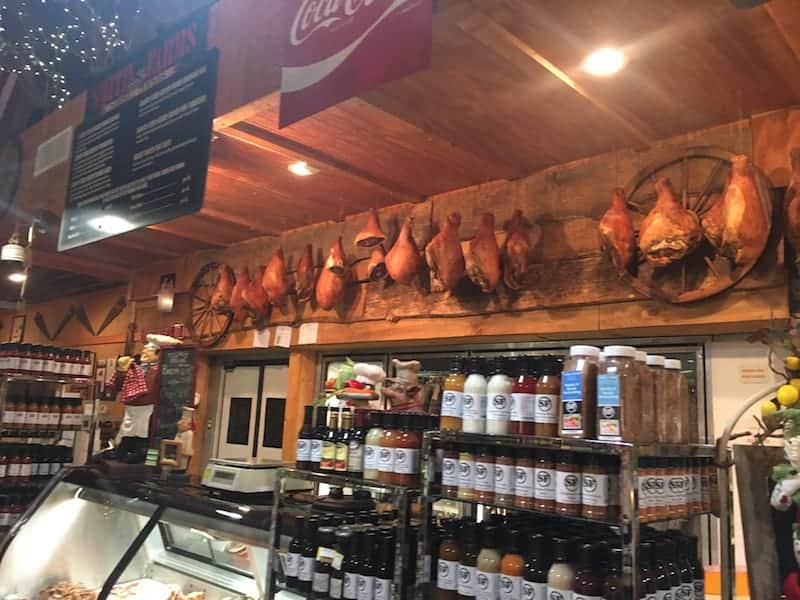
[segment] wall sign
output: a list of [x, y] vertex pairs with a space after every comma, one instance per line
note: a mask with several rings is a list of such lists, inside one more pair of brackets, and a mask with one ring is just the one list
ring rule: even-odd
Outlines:
[[218, 51], [213, 50], [199, 63], [173, 65], [159, 74], [156, 79], [140, 87], [115, 109], [80, 127], [75, 134], [68, 191], [59, 238], [59, 250], [71, 249], [136, 229], [196, 212], [202, 207], [209, 154], [217, 76]]
[[430, 62], [432, 39], [432, 0], [300, 0], [295, 14], [290, 16], [283, 60], [279, 125], [283, 127], [385, 82], [407, 75], [428, 66]]
[[159, 400], [156, 410], [156, 424], [153, 436], [159, 440], [168, 439], [173, 439], [177, 432], [177, 424], [181, 417], [183, 407], [193, 407], [195, 388], [195, 362], [196, 352], [194, 347], [188, 346], [175, 346], [162, 349], [160, 353], [160, 381]]

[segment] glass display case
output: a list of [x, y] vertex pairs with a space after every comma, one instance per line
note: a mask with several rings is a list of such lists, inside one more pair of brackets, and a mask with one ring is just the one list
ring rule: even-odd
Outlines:
[[93, 468], [81, 468], [66, 472], [49, 486], [0, 545], [0, 600], [79, 599], [216, 600], [264, 599], [267, 586], [270, 507], [251, 506], [210, 498], [198, 488], [172, 488], [159, 483], [126, 482], [109, 479]]

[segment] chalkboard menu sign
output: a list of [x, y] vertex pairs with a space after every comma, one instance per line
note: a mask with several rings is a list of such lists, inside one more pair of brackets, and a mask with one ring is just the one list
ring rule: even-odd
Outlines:
[[159, 401], [156, 411], [156, 419], [155, 436], [158, 440], [167, 439], [173, 439], [177, 432], [177, 424], [181, 417], [183, 408], [194, 404], [195, 382], [195, 347], [175, 347], [163, 348], [160, 353], [160, 384]]
[[196, 212], [202, 208], [209, 154], [216, 91], [218, 51], [212, 50], [199, 62], [175, 64], [132, 90], [116, 108], [81, 126], [74, 137], [68, 193], [61, 225], [58, 247], [60, 251], [78, 247], [116, 235]]

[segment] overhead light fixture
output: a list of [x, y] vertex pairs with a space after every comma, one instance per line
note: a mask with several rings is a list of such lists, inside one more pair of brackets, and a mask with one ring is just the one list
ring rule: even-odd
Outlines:
[[169, 274], [161, 276], [160, 288], [157, 294], [157, 311], [167, 313], [172, 312], [174, 304], [175, 291], [176, 275], [174, 274]]
[[24, 283], [27, 279], [27, 274], [23, 271], [19, 271], [17, 272], [13, 272], [8, 275], [9, 280], [14, 283]]
[[290, 164], [288, 168], [289, 171], [298, 176], [306, 177], [316, 173], [320, 170], [311, 166], [305, 161], [297, 161], [297, 162]]
[[626, 60], [624, 52], [616, 48], [605, 47], [597, 50], [588, 55], [584, 61], [583, 66], [583, 70], [592, 75], [603, 77], [615, 74], [621, 70], [625, 64]]
[[125, 219], [114, 215], [104, 215], [89, 220], [88, 224], [96, 230], [112, 235], [124, 233], [134, 228], [134, 225]]
[[4, 262], [18, 262], [25, 263], [27, 258], [27, 249], [21, 245], [17, 232], [14, 232], [6, 245], [4, 245], [0, 251], [0, 259]]

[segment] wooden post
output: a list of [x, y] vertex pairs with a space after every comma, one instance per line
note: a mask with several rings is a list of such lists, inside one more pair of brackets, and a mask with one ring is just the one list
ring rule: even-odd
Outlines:
[[283, 449], [282, 458], [284, 462], [294, 462], [297, 436], [303, 421], [304, 407], [312, 402], [315, 391], [315, 384], [318, 354], [312, 351], [304, 350], [295, 350], [290, 353], [289, 362], [288, 387], [283, 436]]

